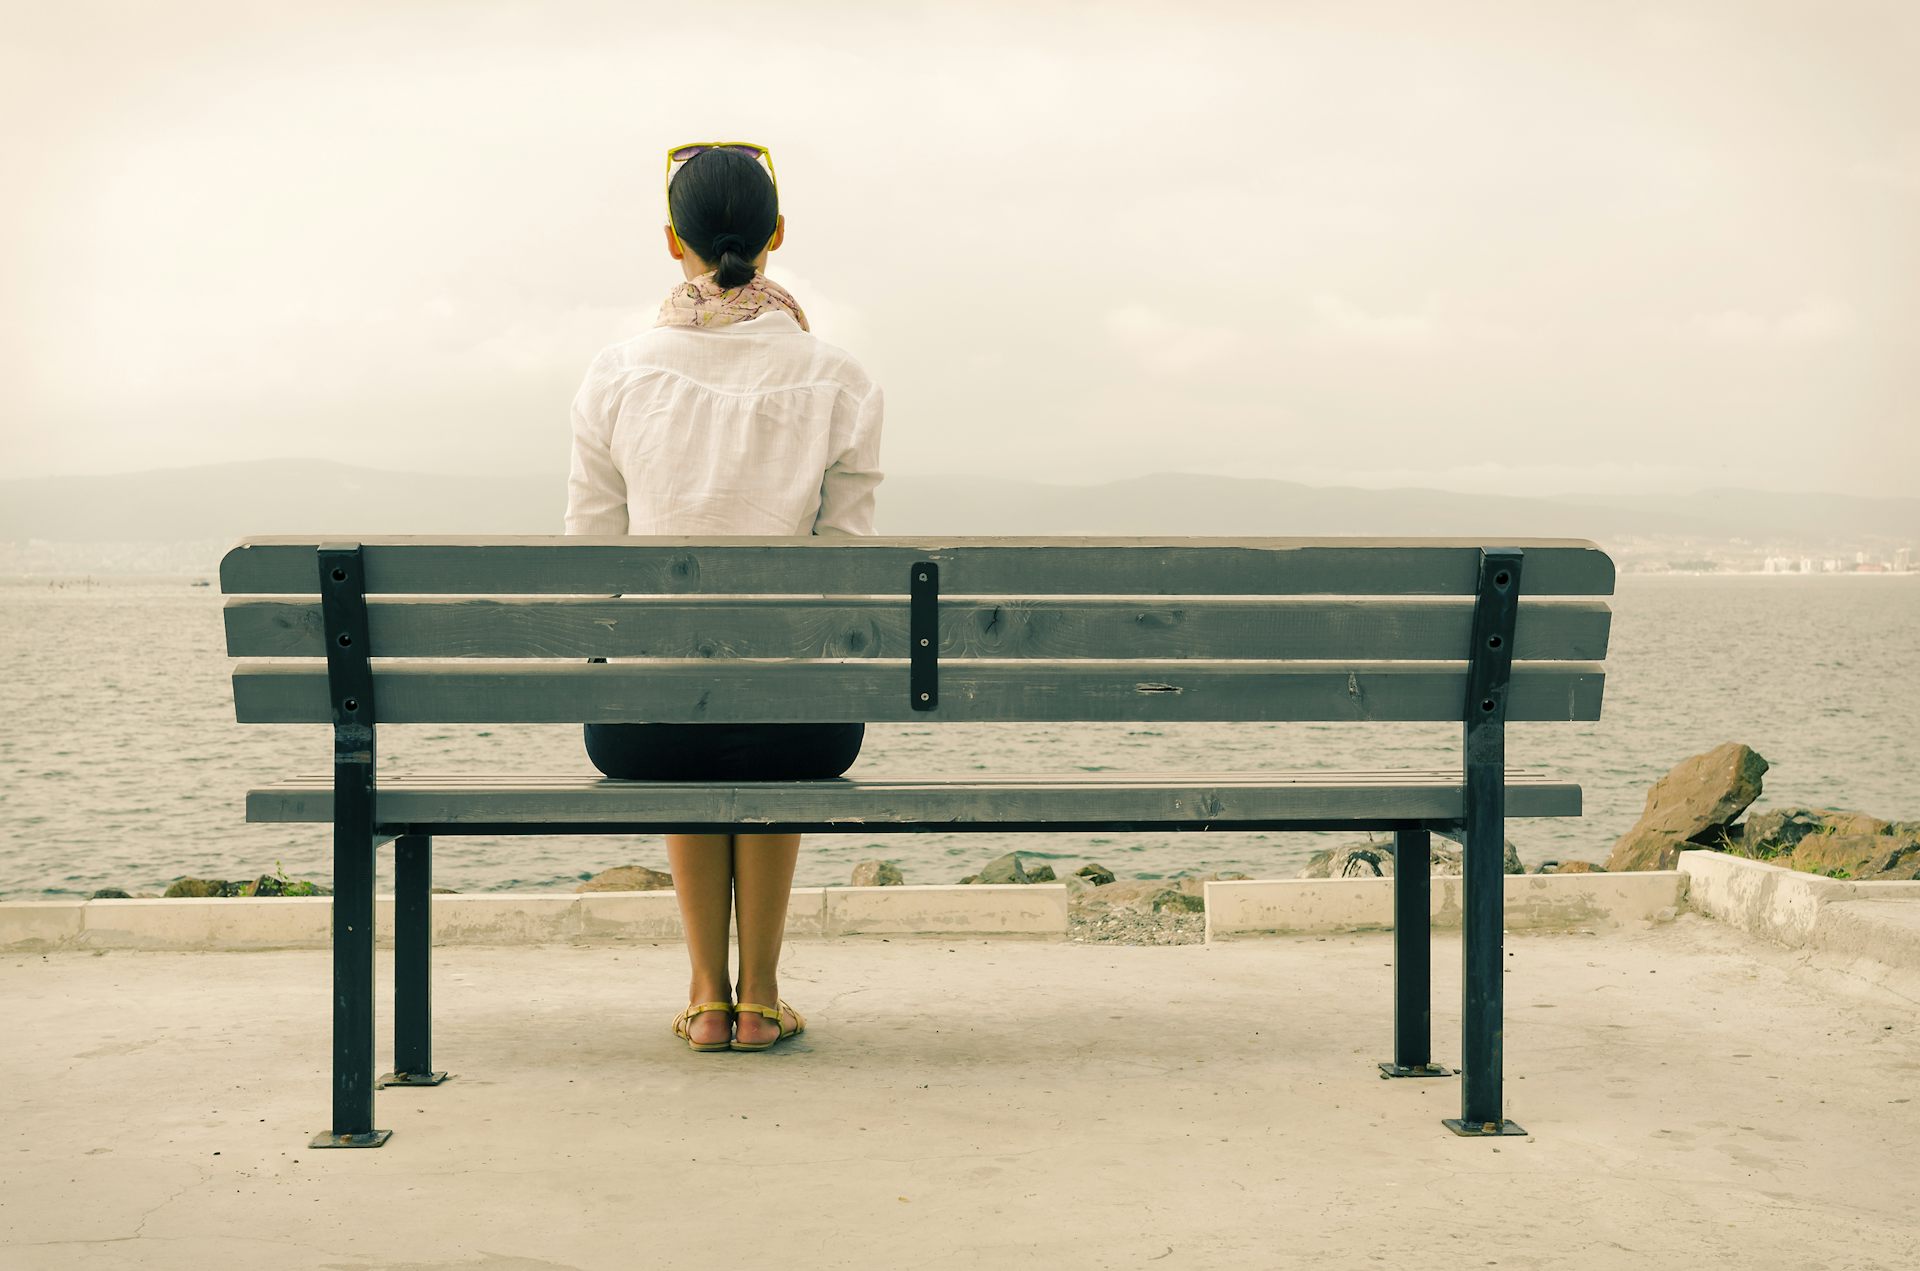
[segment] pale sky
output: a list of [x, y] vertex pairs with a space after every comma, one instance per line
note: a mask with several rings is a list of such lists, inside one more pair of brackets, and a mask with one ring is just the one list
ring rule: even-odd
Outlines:
[[1714, 485], [1912, 495], [1920, 457], [1920, 11], [1913, 3], [1581, 3], [776, 4], [34, 4], [5, 0], [0, 39], [0, 411], [0, 476], [106, 472], [266, 457], [315, 456], [388, 468], [565, 474], [570, 397], [598, 348], [647, 327], [679, 270], [662, 246], [664, 148], [682, 140], [755, 139], [772, 147], [790, 235], [768, 272], [795, 292], [819, 335], [852, 351], [886, 388], [885, 470], [902, 473], [989, 472], [1076, 483], [1172, 471], [1525, 493], [1691, 490]]

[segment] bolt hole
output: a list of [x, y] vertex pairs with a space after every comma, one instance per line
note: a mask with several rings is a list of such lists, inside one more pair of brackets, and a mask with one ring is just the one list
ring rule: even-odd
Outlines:
[[922, 637], [919, 641], [920, 646], [924, 647], [928, 646], [929, 642], [928, 638]]
[[921, 573], [917, 575], [919, 581], [925, 581], [928, 579], [928, 575], [924, 573]]
[[1495, 635], [1488, 638], [1488, 647], [1491, 649], [1499, 649], [1503, 642], [1501, 636]]
[[1504, 589], [1508, 586], [1511, 580], [1511, 575], [1504, 571], [1496, 574], [1494, 581], [1497, 587]]
[[338, 645], [343, 648], [350, 647], [352, 642], [350, 634], [346, 633], [341, 633], [337, 638]]
[[919, 699], [923, 701], [930, 700], [930, 694], [923, 692], [919, 694]]
[[1485, 713], [1490, 713], [1494, 711], [1495, 707], [1495, 702], [1491, 699], [1484, 699], [1481, 704], [1481, 710]]
[[347, 576], [346, 571], [342, 568], [336, 568], [331, 571], [331, 576], [333, 581], [340, 582], [345, 581]]
[[352, 698], [348, 698], [343, 701], [343, 708], [349, 713], [357, 712], [358, 704], [357, 699]]

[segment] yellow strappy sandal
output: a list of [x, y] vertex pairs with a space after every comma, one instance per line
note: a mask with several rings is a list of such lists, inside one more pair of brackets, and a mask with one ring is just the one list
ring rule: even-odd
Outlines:
[[[803, 1031], [805, 1027], [805, 1018], [782, 998], [776, 1008], [770, 1008], [761, 1004], [744, 1002], [737, 1003], [737, 1010], [743, 1012], [751, 1011], [774, 1020], [781, 1030], [776, 1037], [763, 1042], [753, 1043], [744, 1043], [736, 1039], [730, 1043], [731, 1049], [743, 1051], [760, 1051], [768, 1049], [778, 1043]], [[796, 1021], [794, 1027], [787, 1029], [783, 1021], [783, 1013], [791, 1013]]]
[[734, 1004], [726, 1001], [711, 1001], [690, 1005], [674, 1019], [672, 1027], [674, 1034], [687, 1039], [690, 1049], [697, 1052], [725, 1051], [731, 1047], [731, 1038], [711, 1042], [696, 1042], [690, 1036], [690, 1022], [696, 1015], [711, 1011], [725, 1011], [731, 1015], [735, 1008]]

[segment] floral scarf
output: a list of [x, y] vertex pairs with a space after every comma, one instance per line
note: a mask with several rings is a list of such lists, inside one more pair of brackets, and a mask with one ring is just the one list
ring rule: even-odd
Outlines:
[[760, 272], [740, 287], [724, 290], [716, 284], [714, 270], [677, 285], [662, 304], [655, 326], [680, 325], [711, 327], [746, 321], [775, 310], [785, 310], [803, 330], [811, 330], [799, 304], [787, 290]]

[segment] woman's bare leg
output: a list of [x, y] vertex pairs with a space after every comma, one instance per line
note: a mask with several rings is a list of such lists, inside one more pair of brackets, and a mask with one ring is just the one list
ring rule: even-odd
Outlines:
[[[735, 833], [732, 852], [737, 926], [740, 949], [737, 1000], [777, 1007], [779, 1000], [777, 971], [801, 835]], [[766, 1041], [777, 1035], [780, 1026], [770, 1019], [754, 1013], [742, 1013], [736, 1022], [735, 1037], [746, 1042]]]
[[[732, 1000], [729, 970], [729, 923], [732, 901], [733, 853], [729, 834], [670, 834], [666, 836], [671, 871], [683, 923], [692, 972], [689, 1003]], [[706, 1042], [726, 1040], [730, 1035], [730, 1018], [721, 1012], [707, 1012], [695, 1017], [689, 1025], [693, 1041]]]

